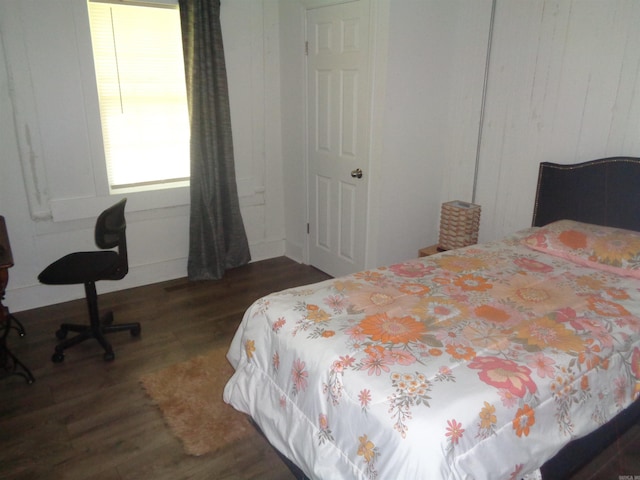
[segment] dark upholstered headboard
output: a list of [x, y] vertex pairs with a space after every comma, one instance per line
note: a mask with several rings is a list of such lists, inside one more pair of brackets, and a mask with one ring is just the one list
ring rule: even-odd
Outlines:
[[541, 226], [560, 219], [570, 219], [583, 222], [640, 231], [640, 158], [628, 157], [612, 157], [569, 165], [546, 162], [540, 164], [536, 198], [532, 226]]

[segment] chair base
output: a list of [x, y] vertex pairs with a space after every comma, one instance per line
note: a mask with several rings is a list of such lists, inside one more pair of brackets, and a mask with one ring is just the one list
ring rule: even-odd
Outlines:
[[[91, 338], [96, 339], [105, 351], [104, 356], [104, 361], [112, 361], [115, 357], [112, 346], [105, 338], [105, 334], [114, 332], [129, 331], [132, 336], [139, 336], [141, 332], [141, 327], [139, 323], [113, 324], [113, 312], [108, 312], [101, 321], [93, 322], [89, 325], [85, 325], [62, 323], [56, 333], [56, 337], [64, 341], [58, 344], [52, 357], [52, 362], [59, 363], [64, 361], [64, 350]], [[68, 339], [66, 338], [69, 331], [78, 333], [79, 334]]]

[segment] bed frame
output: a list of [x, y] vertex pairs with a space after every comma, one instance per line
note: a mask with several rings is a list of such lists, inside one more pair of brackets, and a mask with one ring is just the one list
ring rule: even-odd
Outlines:
[[[564, 165], [546, 162], [540, 164], [535, 206], [532, 226], [541, 226], [560, 219], [570, 219], [583, 222], [640, 231], [640, 158], [628, 157], [612, 157], [569, 165]], [[640, 399], [609, 422], [590, 434], [567, 445], [541, 468], [543, 479], [566, 479], [585, 465], [612, 443], [629, 428], [640, 421]]]
[[[568, 219], [589, 223], [640, 231], [640, 158], [628, 157], [612, 157], [568, 165], [545, 162], [540, 164], [532, 226], [542, 226], [557, 220]], [[575, 473], [611, 444], [632, 426], [640, 421], [640, 399], [609, 422], [585, 437], [572, 441], [541, 467], [543, 480], [565, 480]], [[298, 480], [308, 480], [302, 471], [284, 456], [280, 455]]]

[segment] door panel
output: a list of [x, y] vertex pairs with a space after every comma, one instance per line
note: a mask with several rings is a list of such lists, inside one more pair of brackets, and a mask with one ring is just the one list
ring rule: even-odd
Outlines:
[[308, 115], [309, 263], [335, 277], [364, 269], [366, 239], [370, 113], [369, 52], [369, 0], [358, 1], [308, 10], [307, 15], [308, 46], [307, 69]]
[[326, 251], [330, 251], [331, 244], [330, 233], [330, 218], [331, 180], [325, 177], [317, 176], [316, 179], [316, 194], [317, 192], [316, 205], [317, 210], [316, 217], [316, 230], [318, 234], [316, 238], [316, 246]]
[[355, 263], [356, 259], [355, 250], [355, 238], [354, 225], [355, 227], [356, 189], [351, 185], [340, 181], [340, 194], [339, 198], [340, 210], [340, 236], [339, 243], [340, 249], [339, 254], [341, 258]]

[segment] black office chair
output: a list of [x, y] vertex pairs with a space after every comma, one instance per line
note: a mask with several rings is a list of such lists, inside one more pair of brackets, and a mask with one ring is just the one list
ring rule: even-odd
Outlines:
[[[115, 357], [112, 347], [103, 334], [114, 332], [129, 330], [132, 336], [139, 336], [141, 331], [140, 323], [113, 324], [113, 312], [107, 312], [101, 320], [99, 313], [95, 282], [99, 280], [120, 280], [128, 273], [128, 261], [125, 231], [126, 225], [124, 213], [126, 198], [101, 213], [97, 220], [95, 228], [95, 243], [103, 250], [87, 252], [79, 252], [68, 254], [50, 265], [41, 272], [38, 278], [43, 284], [55, 285], [84, 284], [91, 325], [62, 324], [56, 334], [57, 338], [64, 341], [56, 346], [52, 361], [58, 363], [64, 360], [64, 350], [89, 338], [95, 338], [105, 350], [104, 360], [112, 361]], [[76, 336], [65, 340], [69, 331], [78, 332]], [[117, 247], [117, 251], [105, 249], [113, 249]]]

